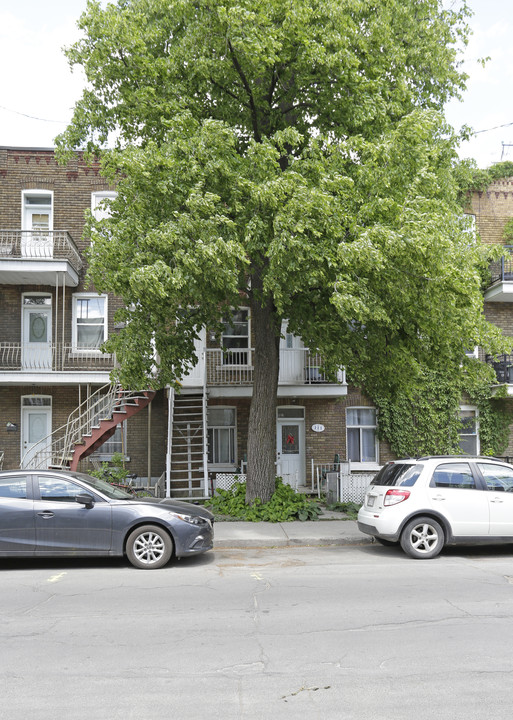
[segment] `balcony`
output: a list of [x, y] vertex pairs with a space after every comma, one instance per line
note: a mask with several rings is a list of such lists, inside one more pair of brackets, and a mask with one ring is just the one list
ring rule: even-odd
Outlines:
[[508, 394], [513, 394], [513, 355], [501, 355], [496, 358], [487, 354], [485, 357], [486, 362], [492, 366], [496, 374], [498, 384], [505, 384], [512, 387], [508, 387]]
[[63, 230], [50, 231], [32, 230], [28, 231], [18, 230], [0, 230], [0, 284], [33, 284], [55, 286], [59, 276], [62, 283], [62, 276], [66, 285], [70, 287], [77, 287], [79, 280], [79, 274], [83, 264], [78, 250], [70, 234]]
[[490, 264], [491, 283], [485, 293], [484, 299], [488, 302], [513, 302], [513, 246], [507, 244], [504, 248], [504, 256]]
[[[280, 368], [278, 386], [278, 396], [283, 397], [299, 395], [320, 396], [335, 396], [347, 394], [347, 389], [344, 370], [340, 370], [335, 381], [327, 376], [323, 369], [321, 355], [304, 348], [298, 349], [280, 349]], [[206, 349], [206, 381], [211, 395], [250, 395], [253, 381], [253, 349], [223, 351], [222, 349]], [[240, 392], [245, 387], [247, 392]]]
[[97, 352], [85, 351], [74, 349], [71, 344], [55, 343], [34, 343], [0, 342], [0, 374], [13, 373], [21, 380], [20, 374], [38, 375], [40, 380], [42, 374], [52, 374], [52, 378], [57, 372], [61, 375], [68, 374], [72, 375], [77, 383], [77, 373], [98, 373], [98, 379], [104, 378], [105, 383], [108, 379], [107, 374], [114, 368], [115, 362], [114, 356]]

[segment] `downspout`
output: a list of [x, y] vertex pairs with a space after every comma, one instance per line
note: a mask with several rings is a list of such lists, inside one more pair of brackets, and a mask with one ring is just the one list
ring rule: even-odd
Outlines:
[[147, 439], [148, 453], [148, 464], [147, 468], [148, 476], [148, 487], [152, 486], [151, 485], [151, 401], [148, 406], [148, 416], [147, 425], [148, 435]]
[[172, 447], [172, 433], [174, 409], [174, 395], [175, 391], [173, 387], [168, 387], [168, 417], [167, 440], [166, 465], [166, 488], [165, 493], [166, 497], [171, 497], [171, 469]]
[[65, 334], [65, 285], [66, 287], [65, 280], [65, 276], [63, 273], [63, 277], [62, 300], [62, 351], [61, 349], [62, 357], [62, 368], [64, 371], [64, 365], [65, 359], [64, 361], [65, 354], [64, 350]]
[[204, 486], [204, 497], [210, 497], [208, 477], [208, 447], [207, 424], [207, 372], [206, 351], [204, 347], [202, 352], [203, 362], [203, 418], [203, 464]]

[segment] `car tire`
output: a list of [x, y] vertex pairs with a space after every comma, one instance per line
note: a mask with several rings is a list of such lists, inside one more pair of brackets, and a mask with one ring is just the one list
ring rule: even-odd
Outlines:
[[167, 564], [172, 556], [173, 548], [173, 542], [167, 532], [158, 526], [154, 525], [145, 525], [135, 529], [127, 538], [126, 547], [126, 554], [131, 564], [140, 569], [157, 569], [161, 568]]
[[400, 539], [400, 543], [403, 550], [408, 556], [417, 559], [428, 559], [436, 557], [441, 551], [444, 545], [444, 532], [440, 524], [434, 519], [427, 517], [418, 517], [407, 523], [402, 532]]

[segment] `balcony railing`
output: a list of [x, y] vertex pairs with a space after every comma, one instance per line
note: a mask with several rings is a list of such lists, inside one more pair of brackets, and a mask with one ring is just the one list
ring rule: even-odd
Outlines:
[[17, 259], [30, 260], [67, 260], [77, 273], [81, 270], [83, 263], [78, 250], [69, 232], [62, 230], [49, 231], [33, 230], [0, 230], [0, 261]]
[[[328, 376], [323, 369], [321, 356], [305, 348], [299, 349], [280, 349], [280, 362], [279, 385], [311, 385], [345, 383], [344, 371], [339, 372], [336, 380]], [[206, 360], [207, 384], [228, 386], [235, 385], [251, 385], [253, 381], [253, 362], [254, 352], [253, 348], [233, 350], [206, 349]]]
[[513, 384], [513, 355], [503, 355], [496, 357], [488, 355], [484, 357], [488, 364], [491, 364], [495, 371], [498, 383]]
[[93, 351], [75, 349], [71, 344], [53, 343], [24, 343], [0, 342], [0, 371], [50, 372], [55, 371], [65, 372], [82, 371], [103, 371], [107, 372], [113, 369], [115, 364], [114, 356]]
[[491, 283], [509, 281], [513, 280], [513, 245], [504, 245], [504, 251], [505, 255], [499, 259], [494, 261], [490, 265], [491, 279]]

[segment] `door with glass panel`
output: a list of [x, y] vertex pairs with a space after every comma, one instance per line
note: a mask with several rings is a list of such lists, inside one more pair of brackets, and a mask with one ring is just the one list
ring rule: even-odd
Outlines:
[[47, 396], [26, 396], [22, 398], [21, 419], [21, 466], [25, 468], [36, 467], [47, 467], [50, 459], [49, 455], [52, 412], [51, 397]]
[[295, 487], [305, 484], [305, 431], [304, 408], [300, 407], [278, 407], [277, 412], [277, 475], [281, 476], [284, 482]]
[[34, 295], [23, 295], [22, 325], [22, 369], [36, 371], [48, 371], [52, 369], [52, 296]]
[[23, 228], [21, 250], [23, 256], [31, 258], [53, 258], [52, 217], [52, 196], [49, 192], [25, 192], [23, 198]]

